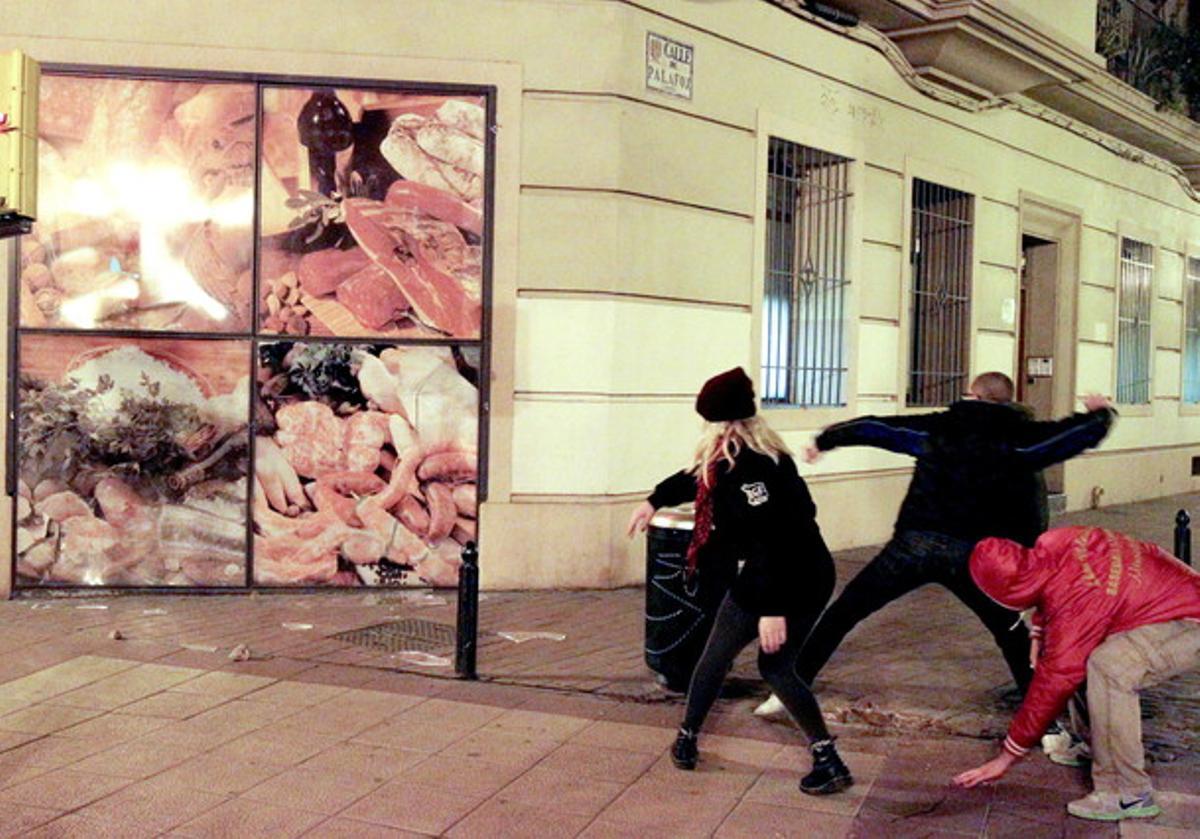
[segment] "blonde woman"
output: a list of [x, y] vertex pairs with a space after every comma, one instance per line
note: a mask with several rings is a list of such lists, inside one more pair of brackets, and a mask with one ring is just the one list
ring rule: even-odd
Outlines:
[[815, 519], [816, 508], [785, 444], [756, 413], [752, 383], [740, 366], [708, 380], [697, 397], [696, 410], [708, 422], [692, 467], [663, 480], [630, 517], [629, 534], [645, 529], [656, 509], [695, 500], [696, 522], [687, 556], [687, 571], [732, 580], [690, 683], [684, 719], [671, 753], [674, 764], [681, 769], [693, 769], [698, 761], [697, 735], [738, 652], [758, 638], [760, 672], [809, 738], [814, 768], [800, 781], [800, 790], [813, 795], [837, 792], [854, 783], [849, 771], [838, 755], [811, 689], [797, 674], [795, 665], [802, 643], [833, 592], [835, 571]]

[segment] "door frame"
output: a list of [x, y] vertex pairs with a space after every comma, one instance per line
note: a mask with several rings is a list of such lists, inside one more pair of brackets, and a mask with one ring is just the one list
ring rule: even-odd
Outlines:
[[[1019, 198], [1019, 222], [1015, 245], [1019, 266], [1023, 248], [1023, 237], [1028, 235], [1054, 242], [1058, 245], [1058, 274], [1055, 292], [1057, 305], [1054, 346], [1055, 371], [1053, 385], [1052, 412], [1055, 417], [1071, 413], [1074, 405], [1076, 388], [1078, 297], [1082, 233], [1082, 210], [1033, 194], [1022, 191]], [[1018, 350], [1021, 325], [1017, 319], [1018, 340], [1014, 341], [1014, 371], [1019, 375], [1024, 375]]]

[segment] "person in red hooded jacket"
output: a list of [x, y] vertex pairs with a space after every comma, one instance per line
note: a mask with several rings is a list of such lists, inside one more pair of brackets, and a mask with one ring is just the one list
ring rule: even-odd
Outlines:
[[1200, 574], [1159, 547], [1112, 531], [1090, 527], [1067, 527], [1047, 531], [1030, 550], [1006, 539], [988, 538], [976, 545], [970, 560], [970, 575], [982, 591], [1001, 605], [1014, 610], [1034, 609], [1035, 634], [1043, 635], [1032, 683], [1008, 730], [1001, 752], [993, 759], [954, 778], [956, 785], [970, 787], [997, 779], [1026, 754], [1086, 679], [1091, 735], [1093, 793], [1068, 805], [1068, 812], [1081, 818], [1108, 820], [1152, 817], [1160, 813], [1144, 763], [1138, 691], [1200, 666]]

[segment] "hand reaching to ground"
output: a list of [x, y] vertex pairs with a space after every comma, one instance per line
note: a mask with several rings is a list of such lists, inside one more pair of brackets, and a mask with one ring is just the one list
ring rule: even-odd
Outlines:
[[1002, 777], [1018, 759], [1007, 751], [1002, 750], [995, 758], [973, 769], [959, 774], [953, 780], [953, 785], [965, 788], [972, 788], [981, 784], [987, 784]]

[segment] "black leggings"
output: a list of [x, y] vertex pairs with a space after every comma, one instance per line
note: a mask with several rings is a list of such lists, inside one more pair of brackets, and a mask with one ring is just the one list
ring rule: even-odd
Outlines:
[[974, 584], [969, 573], [969, 560], [974, 544], [933, 532], [908, 531], [898, 533], [847, 585], [838, 598], [831, 604], [813, 630], [804, 648], [798, 670], [801, 677], [812, 683], [847, 634], [861, 622], [893, 601], [926, 584], [936, 583], [945, 587], [977, 615], [991, 633], [1001, 651], [1020, 690], [1025, 691], [1032, 677], [1029, 661], [1030, 643], [1028, 633], [1018, 614], [995, 603]]
[[[683, 727], [698, 733], [719, 692], [721, 685], [739, 653], [758, 636], [759, 617], [743, 610], [728, 593], [719, 607], [714, 624], [701, 657], [694, 670], [689, 688]], [[808, 685], [797, 675], [796, 664], [799, 652], [818, 612], [814, 611], [809, 618], [787, 617], [787, 640], [780, 650], [773, 654], [758, 653], [758, 670], [812, 742], [828, 739], [829, 733], [816, 700]]]

